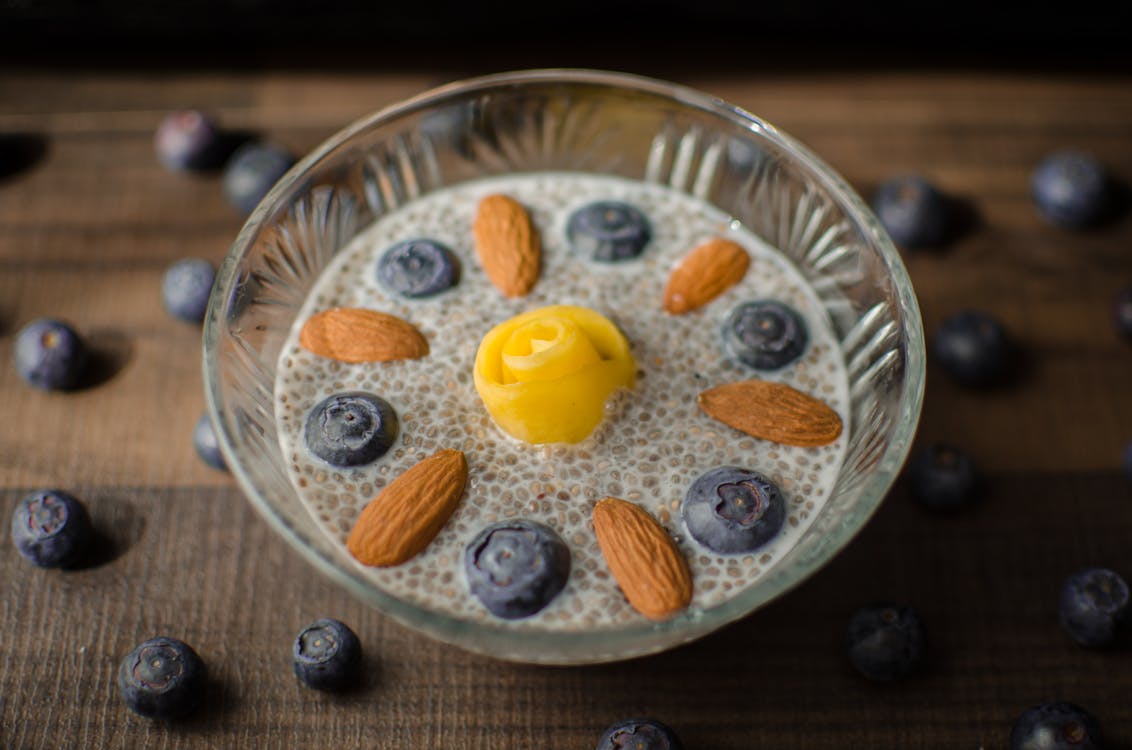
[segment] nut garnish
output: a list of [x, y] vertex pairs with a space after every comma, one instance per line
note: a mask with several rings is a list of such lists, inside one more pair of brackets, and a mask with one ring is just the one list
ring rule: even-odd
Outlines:
[[842, 421], [839, 415], [824, 402], [785, 384], [753, 379], [719, 386], [701, 393], [697, 400], [702, 410], [715, 419], [754, 437], [788, 445], [810, 447], [826, 445], [835, 441], [842, 433]]
[[617, 498], [608, 497], [595, 504], [592, 517], [598, 543], [613, 575], [632, 606], [651, 620], [664, 620], [687, 607], [692, 597], [692, 578], [686, 561], [671, 537], [655, 519], [637, 505]]
[[300, 333], [300, 346], [319, 356], [349, 363], [378, 362], [421, 358], [429, 353], [428, 341], [412, 324], [398, 317], [371, 310], [358, 308], [334, 308], [317, 313], [307, 320]]
[[424, 459], [401, 474], [388, 485], [364, 508], [347, 539], [347, 548], [356, 559], [366, 565], [384, 567], [398, 565], [414, 557], [426, 548], [450, 517], [464, 492], [468, 476], [468, 466], [464, 454], [459, 450], [444, 449]]
[[750, 259], [746, 250], [735, 242], [721, 238], [713, 238], [695, 248], [678, 264], [669, 277], [663, 296], [663, 306], [665, 311], [672, 314], [682, 314], [704, 306], [743, 278], [750, 264]]
[[493, 284], [508, 298], [522, 297], [532, 289], [539, 275], [541, 250], [539, 235], [524, 207], [512, 198], [501, 194], [494, 194], [481, 199], [473, 225], [476, 251], [482, 267]]

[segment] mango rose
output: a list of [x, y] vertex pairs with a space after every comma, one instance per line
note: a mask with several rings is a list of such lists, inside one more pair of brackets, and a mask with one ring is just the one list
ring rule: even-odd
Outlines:
[[556, 443], [576, 443], [586, 438], [603, 419], [605, 402], [618, 387], [632, 388], [635, 380], [635, 365], [626, 339], [609, 320], [592, 310], [583, 307], [560, 305], [531, 310], [495, 326], [481, 340], [474, 366], [474, 380], [477, 391], [495, 422], [511, 436], [533, 444]]

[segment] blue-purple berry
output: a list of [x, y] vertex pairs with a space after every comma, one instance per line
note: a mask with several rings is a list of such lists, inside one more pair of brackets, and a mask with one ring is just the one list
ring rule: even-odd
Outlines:
[[1132, 482], [1132, 442], [1128, 442], [1124, 447], [1122, 463], [1125, 474], [1129, 482]]
[[199, 457], [208, 465], [218, 470], [227, 471], [227, 465], [220, 447], [216, 433], [209, 415], [205, 412], [198, 420], [193, 431], [193, 445]]
[[464, 558], [465, 573], [471, 593], [493, 614], [504, 619], [518, 619], [531, 616], [545, 608], [565, 587], [571, 566], [569, 549], [557, 533], [546, 525], [524, 520], [497, 522], [483, 530], [466, 546]]
[[1132, 340], [1132, 286], [1121, 289], [1113, 300], [1112, 315], [1113, 323], [1118, 333], [1127, 338]]
[[926, 649], [926, 630], [918, 613], [907, 605], [886, 603], [863, 606], [851, 616], [846, 631], [846, 647], [849, 660], [856, 670], [866, 678], [877, 681], [891, 681], [909, 676], [922, 665]]
[[450, 249], [437, 241], [425, 238], [419, 238], [399, 242], [385, 251], [378, 261], [377, 276], [380, 283], [389, 290], [406, 298], [415, 299], [433, 296], [456, 285], [459, 281], [460, 267], [459, 261]]
[[22, 556], [36, 566], [48, 568], [66, 567], [79, 562], [91, 543], [94, 533], [92, 524], [86, 508], [80, 500], [65, 491], [51, 489], [36, 491], [24, 497], [17, 506], [11, 522], [11, 537], [16, 548]]
[[1087, 648], [1104, 648], [1114, 645], [1122, 635], [1130, 621], [1129, 588], [1124, 578], [1111, 569], [1094, 567], [1080, 570], [1067, 577], [1062, 586], [1058, 609], [1059, 622], [1067, 634], [1078, 644]]
[[709, 470], [696, 479], [688, 489], [681, 506], [682, 517], [690, 535], [701, 545], [715, 552], [726, 554], [749, 553], [767, 544], [780, 532], [786, 517], [786, 503], [779, 489], [772, 480], [760, 473], [733, 466], [725, 466]]
[[308, 415], [304, 430], [304, 440], [311, 453], [330, 464], [339, 467], [351, 467], [370, 463], [386, 453], [399, 434], [399, 421], [393, 407], [381, 397], [364, 392], [346, 392], [330, 396], [315, 406]]
[[951, 203], [947, 197], [924, 177], [917, 175], [906, 175], [888, 179], [878, 187], [873, 200], [873, 209], [881, 223], [895, 243], [909, 248], [939, 246], [948, 239], [952, 217]]
[[1030, 707], [1015, 720], [1009, 738], [1008, 750], [1100, 750], [1104, 746], [1099, 722], [1091, 713], [1077, 705], [1067, 702], [1041, 703]]
[[117, 685], [122, 699], [129, 708], [143, 717], [155, 719], [172, 719], [184, 716], [192, 711], [200, 704], [205, 692], [206, 668], [198, 654], [186, 642], [170, 637], [157, 637], [141, 643], [122, 660], [117, 673]]
[[573, 251], [581, 256], [595, 261], [609, 263], [630, 260], [639, 256], [651, 239], [651, 226], [645, 214], [632, 205], [620, 201], [604, 200], [587, 204], [574, 211], [567, 221], [566, 234]]
[[963, 311], [948, 318], [938, 327], [931, 342], [931, 351], [937, 364], [958, 383], [970, 387], [987, 387], [1000, 384], [1009, 376], [1012, 362], [1011, 343], [1002, 324], [990, 314], [979, 311]]
[[225, 196], [231, 205], [245, 215], [251, 213], [271, 189], [295, 162], [292, 155], [277, 145], [260, 141], [252, 141], [242, 145], [232, 154], [224, 168], [223, 184]]
[[163, 165], [174, 171], [195, 170], [214, 166], [220, 141], [220, 132], [213, 120], [199, 110], [187, 109], [172, 112], [165, 116], [157, 129], [154, 142], [156, 154]]
[[23, 380], [34, 387], [45, 390], [64, 390], [76, 387], [84, 374], [88, 359], [87, 346], [76, 330], [66, 323], [55, 319], [41, 318], [29, 323], [20, 330], [15, 341], [14, 354], [15, 367]]
[[188, 323], [199, 323], [204, 319], [216, 275], [214, 265], [206, 260], [198, 258], [184, 258], [170, 265], [164, 273], [162, 281], [162, 297], [165, 308], [173, 316]]
[[663, 723], [654, 719], [642, 718], [631, 718], [618, 721], [608, 727], [603, 733], [594, 750], [683, 750], [683, 744], [673, 730]]
[[914, 456], [909, 466], [908, 472], [911, 496], [921, 505], [931, 510], [944, 512], [953, 511], [968, 505], [976, 498], [978, 484], [978, 477], [974, 463], [969, 455], [962, 449], [949, 443], [931, 443]]
[[1109, 207], [1110, 195], [1110, 184], [1104, 168], [1098, 160], [1089, 154], [1077, 151], [1061, 151], [1049, 155], [1040, 162], [1032, 174], [1030, 186], [1032, 197], [1039, 211], [1049, 220], [1059, 226], [1072, 229], [1084, 228], [1102, 218]]
[[323, 618], [309, 624], [297, 634], [292, 647], [292, 665], [295, 676], [306, 685], [315, 689], [329, 691], [342, 690], [356, 684], [362, 668], [362, 651], [360, 641], [355, 633], [345, 624], [335, 619]]
[[730, 357], [750, 367], [760, 370], [773, 370], [782, 368], [796, 361], [804, 352], [808, 342], [808, 331], [804, 321], [798, 312], [786, 304], [773, 300], [758, 300], [742, 303], [731, 310], [724, 324], [722, 332], [724, 348]]

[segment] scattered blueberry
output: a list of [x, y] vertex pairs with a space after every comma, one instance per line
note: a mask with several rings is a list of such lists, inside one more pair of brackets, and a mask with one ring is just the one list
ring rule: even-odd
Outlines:
[[707, 548], [720, 553], [739, 553], [750, 552], [766, 544], [781, 530], [786, 514], [786, 504], [778, 487], [767, 477], [757, 472], [729, 466], [712, 469], [697, 478], [689, 488], [681, 506], [682, 515], [689, 532], [696, 541]]
[[1001, 382], [1009, 374], [1011, 354], [1009, 340], [1003, 327], [996, 319], [987, 313], [975, 311], [965, 311], [954, 315], [943, 322], [937, 330], [932, 343], [932, 352], [940, 367], [959, 383], [973, 387], [991, 386]]
[[220, 132], [212, 120], [200, 111], [188, 109], [171, 112], [162, 120], [155, 134], [155, 150], [160, 161], [169, 169], [176, 171], [200, 169], [212, 166], [220, 139]]
[[566, 234], [574, 252], [598, 262], [614, 262], [632, 259], [640, 255], [651, 238], [651, 227], [647, 218], [640, 210], [629, 204], [609, 200], [590, 203], [576, 210], [568, 219]]
[[1115, 327], [1119, 333], [1128, 338], [1132, 339], [1132, 286], [1121, 289], [1114, 300], [1113, 309], [1113, 319]]
[[926, 508], [936, 511], [952, 511], [967, 505], [975, 498], [978, 480], [973, 461], [968, 454], [956, 446], [943, 443], [932, 443], [916, 455], [909, 467], [910, 490], [913, 498]]
[[759, 300], [740, 304], [730, 312], [724, 324], [722, 333], [725, 349], [731, 357], [751, 367], [761, 370], [772, 370], [781, 368], [800, 358], [808, 342], [808, 331], [805, 323], [799, 314], [789, 306], [773, 300]]
[[168, 719], [180, 717], [192, 711], [200, 702], [204, 693], [206, 669], [198, 654], [185, 642], [169, 637], [158, 637], [146, 641], [136, 647], [122, 661], [117, 674], [117, 683], [122, 699], [130, 709], [142, 716], [155, 719]]
[[21, 555], [36, 566], [48, 568], [66, 567], [78, 561], [92, 540], [93, 528], [86, 508], [76, 497], [59, 490], [40, 490], [25, 496], [18, 504], [11, 523], [11, 533], [14, 544]]
[[294, 163], [294, 158], [282, 148], [269, 143], [254, 141], [242, 145], [233, 153], [225, 166], [223, 179], [224, 191], [228, 201], [238, 210], [246, 214], [250, 214], [275, 184], [290, 168]]
[[1102, 165], [1092, 155], [1074, 151], [1064, 151], [1051, 154], [1041, 161], [1032, 174], [1030, 186], [1032, 196], [1040, 212], [1054, 224], [1071, 229], [1086, 227], [1101, 218], [1108, 207], [1110, 189], [1107, 176]]
[[1009, 740], [1009, 750], [1100, 750], [1103, 742], [1100, 727], [1096, 718], [1082, 707], [1066, 702], [1039, 704], [1024, 711], [1013, 724]]
[[292, 664], [295, 675], [307, 686], [320, 690], [341, 690], [353, 684], [359, 675], [362, 662], [361, 644], [355, 633], [343, 623], [334, 619], [324, 618], [311, 623], [302, 629], [296, 637], [292, 649]]
[[1126, 476], [1131, 483], [1132, 481], [1132, 442], [1130, 442], [1125, 445], [1123, 459], [1123, 465]]
[[174, 263], [165, 270], [162, 281], [162, 298], [166, 310], [175, 317], [188, 323], [199, 323], [204, 319], [216, 274], [214, 267], [209, 261], [197, 258], [185, 258]]
[[216, 433], [208, 414], [204, 413], [198, 420], [193, 432], [193, 444], [198, 455], [208, 465], [219, 470], [226, 471], [227, 467], [224, 457], [220, 449]]
[[67, 324], [57, 320], [42, 318], [28, 323], [17, 335], [14, 351], [15, 366], [21, 378], [34, 387], [46, 390], [61, 390], [75, 387], [83, 375], [88, 358], [87, 347], [75, 330]]
[[570, 551], [555, 531], [541, 524], [524, 520], [498, 522], [482, 530], [465, 549], [464, 566], [471, 593], [494, 615], [507, 619], [518, 619], [532, 615], [543, 609], [565, 587], [570, 571]]
[[1076, 643], [1086, 648], [1102, 648], [1113, 645], [1130, 621], [1129, 588], [1124, 579], [1113, 570], [1102, 568], [1089, 568], [1075, 572], [1066, 579], [1061, 590], [1058, 613], [1061, 626]]
[[866, 678], [879, 681], [888, 681], [906, 677], [917, 669], [923, 660], [926, 643], [925, 628], [919, 615], [908, 606], [896, 604], [877, 604], [863, 607], [853, 614], [849, 621], [846, 633], [846, 647], [850, 662]]
[[460, 269], [459, 261], [449, 248], [431, 239], [413, 239], [397, 243], [384, 252], [378, 262], [377, 271], [378, 279], [382, 285], [394, 292], [408, 298], [420, 298], [435, 295], [452, 287], [458, 282]]
[[386, 453], [399, 434], [399, 421], [391, 405], [380, 397], [362, 392], [347, 392], [330, 396], [315, 406], [308, 416], [305, 426], [304, 437], [307, 446], [314, 455], [335, 466], [348, 467], [370, 463]]
[[895, 243], [909, 248], [938, 246], [947, 240], [951, 221], [950, 201], [936, 187], [923, 177], [914, 174], [890, 179], [881, 184], [874, 195], [873, 206], [875, 213]]
[[683, 750], [683, 744], [671, 728], [656, 720], [641, 718], [619, 720], [606, 729], [597, 743], [595, 750]]

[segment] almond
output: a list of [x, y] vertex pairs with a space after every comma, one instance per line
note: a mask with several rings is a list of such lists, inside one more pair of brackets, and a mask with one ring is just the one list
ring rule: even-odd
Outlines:
[[444, 449], [424, 459], [402, 473], [388, 485], [364, 508], [347, 539], [347, 548], [356, 559], [366, 565], [384, 567], [398, 565], [414, 557], [427, 547], [454, 511], [464, 491], [468, 476], [468, 467], [464, 454], [458, 450]]
[[490, 281], [508, 298], [522, 297], [532, 289], [538, 277], [540, 268], [540, 242], [538, 233], [524, 207], [512, 198], [497, 193], [483, 198], [479, 204], [473, 227], [477, 256]]
[[349, 363], [376, 362], [421, 358], [429, 353], [428, 341], [412, 324], [398, 317], [366, 309], [352, 308], [333, 308], [316, 314], [306, 321], [300, 333], [300, 345], [318, 356]]
[[785, 384], [754, 379], [719, 386], [704, 392], [698, 397], [699, 406], [711, 417], [754, 437], [788, 445], [808, 447], [826, 445], [835, 441], [842, 433], [842, 421], [838, 414], [822, 401]]
[[735, 242], [721, 238], [714, 238], [694, 248], [671, 273], [664, 291], [663, 306], [665, 311], [672, 314], [682, 314], [699, 308], [705, 305], [741, 280], [749, 267], [750, 259], [745, 249]]
[[621, 499], [608, 497], [595, 504], [592, 517], [597, 540], [610, 569], [630, 604], [640, 613], [653, 620], [664, 620], [687, 607], [692, 599], [692, 578], [686, 561], [671, 537], [657, 521], [639, 506]]

